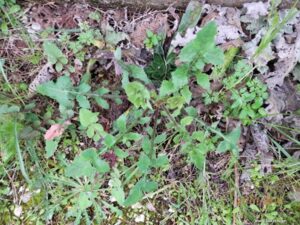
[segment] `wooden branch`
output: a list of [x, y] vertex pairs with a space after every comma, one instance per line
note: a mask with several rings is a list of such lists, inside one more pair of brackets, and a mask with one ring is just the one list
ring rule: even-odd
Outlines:
[[[118, 8], [127, 7], [132, 10], [137, 9], [165, 9], [172, 5], [179, 9], [185, 9], [190, 0], [86, 0], [86, 2], [89, 2], [98, 7], [107, 8]], [[207, 0], [201, 2], [207, 2], [205, 3], [219, 5], [227, 7], [242, 7], [244, 3], [257, 2], [261, 0]], [[282, 0], [281, 8], [289, 8], [294, 5], [295, 0]], [[69, 2], [73, 2], [75, 1], [57, 0], [53, 1], [63, 3]], [[39, 0], [28, 0], [26, 1], [38, 3], [43, 1]], [[300, 1], [296, 7], [300, 8]], [[81, 0], [77, 0], [77, 2], [84, 2]], [[18, 1], [21, 3], [24, 1]], [[265, 1], [267, 0], [262, 0]]]
[[[185, 9], [190, 0], [92, 0], [92, 2], [93, 2], [100, 6], [105, 7], [113, 8], [114, 7], [127, 7], [133, 9], [143, 9], [147, 8], [156, 9], [165, 9], [172, 5], [177, 8], [181, 9]], [[244, 3], [248, 3], [262, 1], [260, 0], [206, 0], [205, 2], [209, 4], [222, 5], [220, 6], [229, 7], [242, 7]], [[293, 0], [283, 0], [281, 6], [279, 7], [284, 8], [288, 8], [292, 7], [295, 1]], [[297, 4], [298, 8], [300, 8], [300, 3]], [[267, 0], [262, 0], [265, 1]]]
[[[122, 7], [126, 6], [130, 8], [134, 7], [135, 8], [146, 8], [159, 9], [163, 9], [168, 7], [172, 5], [177, 8], [183, 9], [186, 7], [190, 0], [99, 0], [99, 4], [100, 6], [109, 7]], [[220, 5], [228, 7], [242, 7], [243, 4], [248, 2], [257, 2], [260, 0], [206, 0], [205, 2], [209, 4], [213, 4]], [[97, 2], [97, 0], [93, 0], [93, 2]]]

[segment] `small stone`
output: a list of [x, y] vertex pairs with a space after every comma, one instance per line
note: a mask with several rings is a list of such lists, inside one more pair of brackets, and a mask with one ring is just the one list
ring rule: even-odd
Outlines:
[[143, 207], [140, 203], [137, 203], [133, 205], [130, 207], [133, 209], [139, 209]]
[[116, 202], [116, 198], [112, 196], [110, 198], [110, 202]]
[[113, 186], [113, 180], [111, 178], [108, 182], [108, 186], [111, 187]]
[[137, 223], [146, 221], [145, 220], [145, 215], [143, 214], [138, 215], [135, 219], [136, 224]]
[[168, 209], [168, 212], [173, 213], [176, 211], [171, 207]]
[[36, 31], [40, 31], [41, 29], [41, 25], [38, 23], [32, 23], [31, 28]]
[[156, 211], [156, 209], [152, 203], [150, 202], [149, 201], [146, 205], [147, 209], [154, 212]]
[[30, 199], [32, 195], [30, 192], [25, 192], [27, 193], [22, 194], [20, 198], [21, 198], [21, 202], [22, 201], [25, 203], [27, 203]]
[[20, 217], [22, 214], [22, 207], [18, 205], [17, 205], [14, 210], [14, 214], [16, 217]]

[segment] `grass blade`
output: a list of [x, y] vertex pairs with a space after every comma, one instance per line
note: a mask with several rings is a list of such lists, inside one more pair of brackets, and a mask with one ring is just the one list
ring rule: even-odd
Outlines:
[[17, 155], [19, 162], [21, 172], [23, 176], [28, 184], [31, 184], [31, 182], [29, 178], [28, 173], [26, 171], [23, 158], [19, 144], [18, 134], [17, 129], [17, 125], [15, 121], [14, 132], [16, 144], [16, 149]]

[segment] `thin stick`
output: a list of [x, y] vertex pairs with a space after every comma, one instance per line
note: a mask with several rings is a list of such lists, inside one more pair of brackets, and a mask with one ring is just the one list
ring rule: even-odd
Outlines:
[[[239, 173], [237, 164], [236, 162], [234, 166], [235, 182], [234, 197], [234, 209], [238, 207], [238, 198], [239, 182]], [[233, 225], [237, 224], [236, 223], [236, 213], [233, 213]]]

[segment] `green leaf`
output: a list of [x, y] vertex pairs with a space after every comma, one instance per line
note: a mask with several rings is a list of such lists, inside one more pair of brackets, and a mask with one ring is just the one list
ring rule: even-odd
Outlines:
[[135, 107], [139, 108], [140, 107], [144, 108], [151, 107], [150, 103], [149, 102], [150, 98], [150, 94], [147, 88], [142, 84], [139, 82], [135, 81], [128, 83], [125, 87], [125, 91], [128, 97], [128, 100], [132, 103], [133, 103]]
[[122, 51], [120, 47], [117, 47], [114, 53], [114, 56], [116, 60], [121, 60], [122, 56]]
[[109, 163], [108, 163], [105, 161], [101, 159], [97, 158], [99, 156], [95, 156], [95, 157], [92, 161], [93, 165], [100, 174], [102, 174], [106, 173], [110, 171], [110, 168]]
[[135, 185], [130, 191], [128, 196], [124, 202], [123, 206], [124, 205], [126, 207], [130, 206], [136, 203], [141, 200], [144, 194], [143, 194], [142, 190], [142, 186], [139, 180]]
[[46, 141], [46, 147], [45, 145], [46, 154], [46, 158], [49, 158], [53, 156], [58, 146], [58, 141], [54, 141], [52, 140], [50, 141]]
[[84, 176], [93, 177], [96, 173], [97, 172], [101, 174], [103, 174], [109, 171], [110, 169], [109, 164], [105, 161], [99, 158], [98, 154], [97, 154], [95, 149], [91, 148], [83, 151], [80, 155], [76, 157], [72, 163], [66, 168], [66, 176], [77, 178]]
[[41, 94], [49, 97], [55, 100], [62, 106], [66, 108], [73, 108], [74, 103], [73, 101], [73, 97], [70, 93], [70, 92], [73, 88], [73, 86], [70, 77], [66, 76], [62, 76], [57, 79], [56, 84], [52, 81], [42, 84], [37, 87], [37, 92]]
[[217, 152], [222, 153], [226, 152], [226, 151], [230, 150], [231, 145], [230, 144], [230, 143], [224, 140], [225, 141], [221, 141], [218, 146], [217, 148]]
[[49, 41], [45, 41], [43, 45], [44, 52], [47, 56], [48, 57], [48, 61], [52, 64], [56, 64], [58, 61], [64, 64], [68, 64], [64, 62], [68, 61], [67, 60], [65, 56], [62, 52], [57, 46], [55, 43]]
[[258, 113], [262, 116], [267, 116], [267, 113], [265, 109], [264, 108], [260, 108], [259, 110], [258, 108]]
[[196, 117], [198, 114], [198, 112], [196, 108], [192, 106], [189, 106], [185, 108], [185, 110], [189, 116]]
[[147, 173], [151, 166], [151, 161], [150, 159], [146, 154], [142, 153], [141, 154], [138, 161], [137, 165], [139, 169], [142, 173]]
[[251, 105], [252, 109], [258, 110], [263, 104], [264, 101], [263, 100], [261, 97], [259, 97], [255, 99], [255, 102]]
[[[123, 72], [123, 76], [128, 77], [134, 78], [142, 81], [146, 84], [152, 83], [151, 82], [148, 77], [143, 68], [139, 66], [126, 64], [120, 61], [119, 62], [119, 63], [121, 67]], [[124, 82], [123, 85], [125, 85]]]
[[168, 80], [163, 80], [163, 81], [160, 87], [159, 95], [163, 97], [167, 95], [169, 95], [174, 92], [174, 86], [172, 82]]
[[231, 64], [233, 63], [234, 59], [239, 52], [240, 48], [238, 47], [231, 47], [225, 52], [224, 56], [224, 60], [223, 64], [218, 66], [214, 68], [212, 73], [211, 76], [215, 80], [216, 80], [224, 76], [225, 74], [225, 73]]
[[150, 29], [149, 31], [147, 28], [146, 33], [148, 37], [153, 37], [154, 35], [154, 34]]
[[166, 133], [162, 133], [162, 134], [156, 136], [154, 140], [154, 144], [158, 144], [162, 143], [166, 140], [167, 136]]
[[19, 12], [21, 8], [19, 5], [13, 4], [15, 5], [10, 6], [9, 9], [8, 13], [11, 14], [13, 14]]
[[200, 142], [203, 142], [205, 139], [205, 133], [202, 131], [195, 131], [194, 133], [193, 131], [192, 138]]
[[88, 126], [87, 131], [87, 135], [89, 138], [93, 138], [94, 141], [99, 141], [100, 137], [100, 134], [102, 137], [105, 133], [101, 124], [95, 123], [96, 124], [92, 124]]
[[20, 107], [15, 105], [10, 106], [6, 105], [0, 105], [0, 115], [5, 114], [11, 113], [15, 113], [20, 111]]
[[222, 50], [220, 48], [216, 47], [211, 47], [213, 48], [208, 49], [203, 55], [206, 63], [209, 63], [215, 65], [222, 65], [224, 61], [224, 54]]
[[250, 206], [250, 210], [251, 209], [256, 212], [260, 212], [260, 209], [254, 204], [250, 204], [249, 208]]
[[94, 148], [90, 148], [85, 150], [80, 154], [80, 156], [79, 157], [89, 162], [98, 172], [103, 174], [104, 173], [108, 172], [110, 169], [109, 164], [105, 161], [99, 158], [99, 156]]
[[217, 31], [217, 27], [215, 23], [216, 22], [210, 22], [205, 26], [197, 33], [196, 38], [188, 43], [181, 51], [179, 55], [180, 62], [184, 62], [189, 63], [193, 61], [198, 54], [202, 54], [206, 52], [207, 49], [211, 48], [214, 44], [214, 39]]
[[172, 82], [175, 88], [178, 89], [188, 84], [188, 78], [189, 78], [188, 74], [189, 68], [188, 64], [184, 64], [179, 67], [173, 72], [172, 73]]
[[80, 107], [83, 108], [89, 109], [90, 108], [90, 104], [86, 96], [81, 95], [77, 95], [76, 99]]
[[[165, 56], [160, 53], [156, 53], [156, 51], [154, 51], [153, 59], [152, 59], [150, 63], [145, 69], [145, 71], [149, 78], [150, 78], [153, 80], [158, 80], [160, 81], [164, 79], [167, 75], [169, 71], [170, 67], [170, 66], [169, 62], [166, 62]], [[149, 48], [148, 46], [147, 48]]]
[[203, 60], [203, 58], [198, 58], [200, 59], [196, 59], [198, 60], [196, 61], [194, 66], [198, 71], [202, 71], [204, 69], [205, 63]]
[[156, 159], [152, 160], [152, 166], [156, 168], [168, 167], [169, 163], [169, 160], [167, 155], [159, 155]]
[[104, 139], [104, 144], [109, 148], [110, 148], [114, 145], [116, 141], [115, 137], [110, 134], [107, 134]]
[[9, 33], [9, 31], [7, 23], [4, 21], [3, 22], [2, 20], [1, 25], [0, 27], [3, 34], [8, 35]]
[[219, 153], [225, 152], [229, 150], [232, 150], [234, 154], [238, 154], [239, 150], [237, 145], [241, 134], [241, 127], [237, 127], [228, 134], [224, 136], [222, 143], [221, 141], [217, 148], [217, 152], [221, 152]]
[[110, 92], [110, 90], [106, 88], [101, 88], [97, 89], [95, 93], [98, 95], [102, 96]]
[[119, 132], [124, 133], [126, 132], [126, 130], [127, 116], [124, 114], [122, 114], [115, 122], [116, 126], [119, 131]]
[[153, 181], [146, 181], [142, 183], [142, 189], [143, 191], [149, 193], [147, 192], [151, 192], [157, 190], [158, 186], [157, 182]]
[[63, 67], [62, 63], [58, 62], [55, 64], [55, 68], [57, 72], [61, 72], [63, 69]]
[[130, 154], [125, 151], [123, 151], [119, 148], [115, 148], [114, 151], [117, 157], [121, 159], [124, 159], [128, 157], [129, 155]]
[[[68, 59], [63, 55], [63, 56], [59, 58], [60, 63], [64, 65], [66, 65], [68, 63]], [[75, 69], [73, 69], [74, 71], [75, 73]], [[70, 73], [72, 70], [71, 68]]]
[[167, 103], [167, 107], [171, 109], [176, 109], [176, 108], [180, 109], [182, 108], [184, 103], [185, 103], [185, 99], [181, 96], [175, 95], [177, 96], [175, 96], [168, 98]]
[[151, 142], [148, 136], [147, 136], [143, 138], [142, 144], [142, 148], [145, 153], [148, 154], [151, 152]]
[[78, 205], [80, 210], [84, 210], [88, 208], [92, 205], [93, 202], [91, 201], [90, 194], [89, 194], [86, 192], [80, 192], [78, 199]]
[[132, 141], [137, 141], [143, 137], [141, 134], [133, 132], [130, 132], [124, 135], [124, 139]]
[[181, 20], [178, 28], [178, 32], [183, 35], [189, 27], [190, 28], [194, 28], [197, 24], [199, 21], [201, 14], [202, 10], [202, 6], [200, 2], [193, 0], [191, 1], [190, 1], [183, 16]]
[[241, 133], [241, 127], [238, 127], [236, 128], [229, 133], [226, 137], [229, 141], [229, 142], [235, 146], [236, 146], [236, 145], [239, 140]]
[[196, 73], [197, 84], [203, 88], [207, 90], [210, 90], [210, 85], [209, 76], [207, 74], [199, 72], [200, 73]]
[[111, 172], [111, 184], [112, 188], [111, 193], [114, 198], [115, 198], [119, 205], [123, 205], [125, 200], [125, 194], [123, 188], [122, 183], [120, 179], [120, 173], [115, 167], [112, 174]]
[[192, 162], [199, 170], [203, 170], [203, 168], [205, 160], [205, 155], [203, 155], [203, 153], [196, 148], [193, 148], [195, 149], [191, 149], [193, 150], [189, 152], [189, 156]]
[[124, 203], [124, 206], [127, 207], [132, 205], [136, 203], [142, 199], [145, 192], [151, 192], [157, 190], [158, 186], [158, 184], [157, 183], [152, 181], [148, 181], [144, 178], [141, 178], [130, 191], [129, 194]]
[[188, 85], [184, 86], [180, 91], [180, 93], [185, 100], [185, 103], [189, 104], [192, 98], [192, 94], [190, 90]]
[[[0, 162], [4, 162], [4, 165], [12, 159], [16, 152], [16, 148], [17, 144], [18, 141], [16, 136], [15, 133], [18, 133], [23, 129], [23, 125], [20, 123], [14, 121], [15, 119], [9, 115], [3, 115], [3, 113], [0, 117], [0, 154], [1, 152]], [[15, 131], [16, 128], [16, 132]]]
[[184, 63], [190, 63], [196, 61], [195, 67], [201, 71], [204, 66], [204, 62], [209, 63], [215, 65], [219, 65], [223, 63], [224, 59], [224, 55], [222, 51], [215, 45], [215, 38], [217, 31], [217, 27], [215, 22], [210, 22], [205, 26], [197, 33], [196, 38], [187, 44], [185, 46], [181, 51], [179, 55], [180, 61]]
[[189, 116], [184, 117], [183, 119], [181, 119], [180, 123], [182, 126], [186, 126], [190, 125], [193, 121], [193, 117]]
[[82, 157], [76, 157], [72, 163], [67, 167], [65, 172], [66, 176], [76, 178], [78, 178], [83, 176], [87, 176], [92, 177], [95, 175], [96, 171], [96, 170], [91, 164], [88, 160]]
[[95, 99], [98, 105], [99, 105], [104, 109], [109, 109], [109, 105], [107, 101], [104, 99], [100, 97], [95, 97]]
[[99, 113], [94, 113], [87, 109], [80, 109], [79, 114], [79, 120], [82, 126], [86, 128], [92, 124], [97, 123], [98, 119], [98, 117]]
[[84, 94], [89, 92], [91, 90], [91, 86], [89, 84], [85, 83], [81, 83], [77, 88], [79, 90], [77, 91], [81, 93], [79, 94]]

